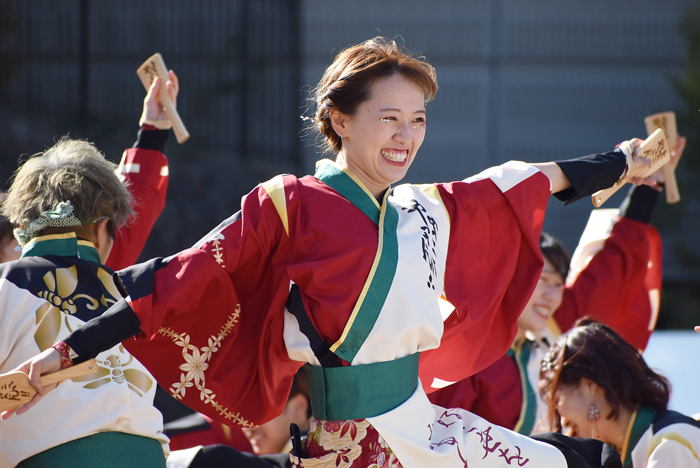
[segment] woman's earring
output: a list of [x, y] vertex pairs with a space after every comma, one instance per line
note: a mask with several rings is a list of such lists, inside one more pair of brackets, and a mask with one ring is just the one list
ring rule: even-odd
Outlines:
[[597, 423], [600, 417], [600, 412], [596, 407], [594, 402], [592, 402], [590, 407], [588, 411], [588, 419], [593, 425], [592, 435], [591, 438], [595, 439], [599, 439], [599, 435], [597, 427]]
[[340, 135], [341, 141], [344, 137], [344, 135], [342, 132]]

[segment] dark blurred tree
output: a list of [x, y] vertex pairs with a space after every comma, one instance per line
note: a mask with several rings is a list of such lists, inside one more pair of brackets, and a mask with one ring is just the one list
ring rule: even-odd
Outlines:
[[666, 274], [659, 324], [659, 328], [687, 328], [700, 324], [700, 260], [700, 244], [697, 239], [700, 231], [700, 145], [700, 1], [689, 8], [679, 24], [679, 30], [686, 43], [686, 65], [684, 76], [672, 78], [674, 86], [684, 102], [683, 109], [676, 109], [679, 133], [687, 137], [687, 145], [677, 173], [682, 202], [675, 205], [669, 205], [655, 212], [655, 223], [666, 240], [672, 237], [674, 242], [665, 243], [665, 248], [673, 248], [665, 257], [675, 265], [680, 273], [669, 280]]
[[[13, 2], [5, 0], [0, 0], [0, 100], [5, 93], [5, 89], [18, 74], [20, 70], [22, 57], [20, 52], [21, 36], [21, 25], [19, 15]], [[0, 190], [6, 189], [5, 182], [16, 167], [16, 160], [20, 151], [20, 147], [11, 128], [4, 122], [0, 126]]]
[[8, 1], [0, 1], [0, 88], [9, 83], [20, 66], [21, 57], [18, 50], [20, 25], [19, 20], [19, 16], [14, 9], [12, 4]]
[[[685, 102], [685, 107], [677, 113], [679, 128], [682, 134], [688, 136], [688, 145], [686, 151], [687, 157], [683, 158], [684, 170], [696, 175], [700, 173], [700, 158], [696, 157], [700, 148], [700, 1], [696, 3], [682, 19], [680, 25], [680, 32], [686, 41], [687, 51], [687, 63], [684, 77], [674, 79], [674, 86]], [[684, 189], [694, 192], [691, 196], [696, 202], [698, 198], [697, 183]], [[698, 180], [694, 176], [691, 180]]]

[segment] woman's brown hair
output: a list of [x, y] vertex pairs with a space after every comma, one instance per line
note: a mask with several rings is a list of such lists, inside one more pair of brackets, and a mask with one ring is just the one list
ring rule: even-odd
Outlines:
[[560, 416], [556, 408], [557, 401], [556, 396], [559, 387], [565, 385], [578, 385], [581, 380], [585, 378], [595, 383], [604, 390], [604, 396], [612, 410], [606, 417], [610, 419], [617, 418], [620, 413], [620, 405], [632, 412], [638, 405], [644, 405], [658, 411], [667, 409], [670, 393], [670, 384], [668, 380], [650, 369], [639, 352], [611, 328], [601, 323], [588, 319], [582, 319], [569, 331], [560, 337], [556, 343], [549, 351], [542, 364], [540, 386], [540, 393], [544, 402], [548, 404], [549, 423], [552, 430], [561, 431]]
[[542, 231], [539, 244], [541, 252], [544, 256], [552, 265], [555, 269], [557, 273], [561, 276], [562, 282], [566, 282], [567, 277], [570, 265], [571, 257], [568, 251], [562, 242], [553, 236], [545, 232]]
[[381, 37], [377, 37], [354, 46], [349, 47], [338, 54], [333, 62], [326, 70], [321, 80], [312, 93], [316, 108], [315, 118], [311, 119], [313, 123], [313, 128], [319, 132], [324, 139], [322, 147], [335, 153], [339, 152], [342, 146], [342, 141], [332, 128], [329, 113], [334, 108], [346, 115], [353, 115], [359, 105], [371, 98], [370, 91], [371, 85], [378, 80], [399, 74], [413, 82], [423, 89], [426, 101], [432, 100], [437, 92], [438, 87], [435, 69], [423, 58], [404, 50], [393, 40]]

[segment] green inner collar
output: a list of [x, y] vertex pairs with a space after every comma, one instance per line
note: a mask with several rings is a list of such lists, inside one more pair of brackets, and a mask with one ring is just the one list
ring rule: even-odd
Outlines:
[[75, 256], [84, 260], [101, 263], [99, 253], [91, 242], [77, 238], [76, 233], [70, 232], [69, 233], [57, 234], [36, 237], [23, 247], [21, 258], [33, 256], [48, 256], [52, 255], [61, 256]]
[[624, 468], [632, 468], [632, 458], [631, 454], [634, 448], [648, 428], [650, 427], [657, 412], [651, 408], [644, 406], [640, 406], [638, 410], [633, 424], [631, 430], [627, 444], [627, 448], [624, 461]]
[[389, 190], [385, 191], [381, 205], [370, 193], [351, 173], [345, 171], [332, 161], [324, 160], [317, 167], [315, 177], [333, 189], [360, 210], [377, 225], [379, 235], [376, 256], [361, 293], [340, 339], [330, 347], [331, 351], [345, 361], [352, 362], [372, 330], [384, 305], [396, 272], [398, 261], [398, 248], [397, 229], [399, 217], [397, 210], [388, 200]]
[[528, 377], [527, 368], [531, 354], [531, 348], [534, 343], [530, 340], [526, 338], [519, 346], [514, 345], [507, 351], [507, 355], [514, 361], [518, 369], [521, 380], [522, 393], [522, 402], [520, 415], [515, 427], [514, 431], [524, 435], [530, 435], [535, 424], [537, 402], [534, 390], [531, 385]]
[[347, 173], [332, 161], [328, 160], [321, 160], [318, 164], [315, 174], [316, 178], [336, 191], [343, 197], [352, 203], [374, 222], [378, 226], [380, 215], [380, 207], [374, 197]]

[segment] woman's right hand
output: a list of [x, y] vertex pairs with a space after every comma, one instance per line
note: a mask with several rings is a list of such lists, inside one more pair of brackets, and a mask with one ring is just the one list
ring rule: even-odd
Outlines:
[[32, 407], [46, 394], [57, 386], [57, 384], [42, 386], [40, 381], [40, 377], [45, 374], [56, 372], [61, 369], [61, 355], [55, 348], [49, 348], [40, 354], [22, 364], [14, 370], [26, 373], [29, 377], [29, 383], [36, 391], [34, 397], [27, 403], [13, 410], [5, 411], [0, 414], [0, 419], [5, 420], [14, 414], [21, 415]]

